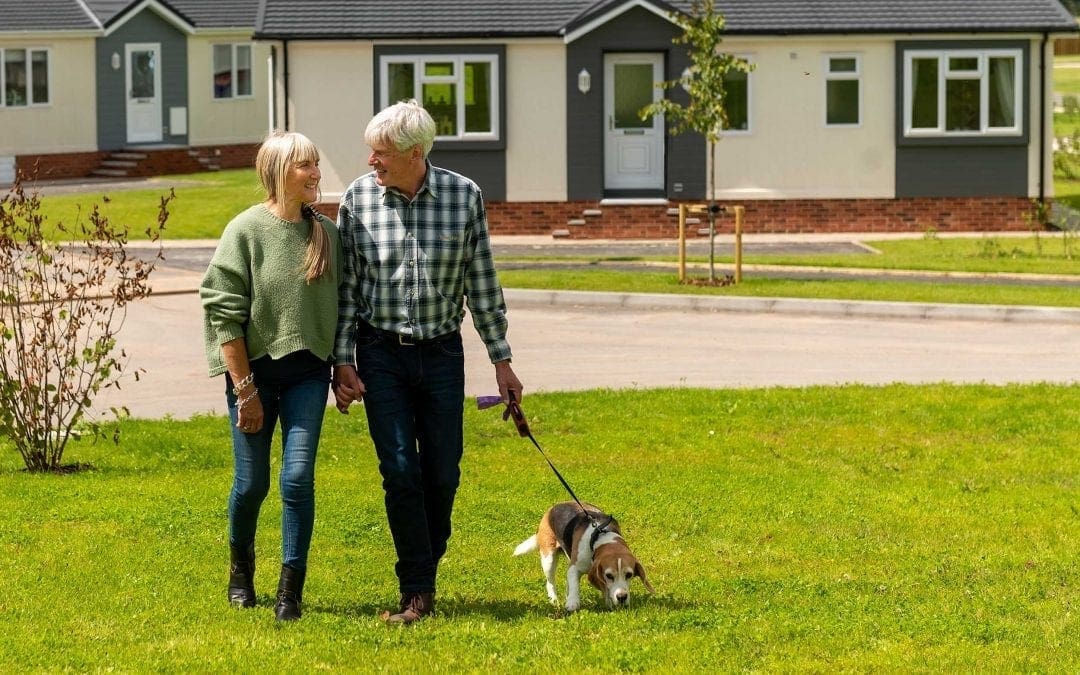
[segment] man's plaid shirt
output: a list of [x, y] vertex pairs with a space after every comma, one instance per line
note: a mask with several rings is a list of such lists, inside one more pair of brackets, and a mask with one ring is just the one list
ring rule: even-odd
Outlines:
[[337, 222], [344, 254], [335, 349], [335, 364], [354, 364], [357, 321], [424, 341], [459, 330], [465, 313], [465, 301], [492, 363], [512, 357], [507, 338], [506, 308], [493, 263], [484, 205], [479, 187], [467, 177], [428, 164], [426, 180], [411, 202], [397, 191], [377, 185], [374, 172], [357, 178], [343, 195]]

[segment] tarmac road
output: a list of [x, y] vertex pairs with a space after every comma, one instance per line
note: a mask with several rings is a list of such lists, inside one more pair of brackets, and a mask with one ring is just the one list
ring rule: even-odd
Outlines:
[[[604, 388], [698, 387], [704, 388], [941, 382], [1005, 384], [1027, 382], [1075, 383], [1080, 380], [1080, 313], [1005, 314], [984, 310], [968, 315], [961, 309], [886, 303], [860, 303], [721, 305], [719, 312], [706, 304], [673, 308], [663, 309], [646, 298], [601, 294], [567, 294], [509, 289], [507, 293], [515, 368], [529, 393]], [[131, 359], [121, 390], [100, 394], [95, 409], [124, 404], [135, 417], [156, 418], [166, 416], [182, 419], [204, 412], [224, 414], [224, 382], [207, 378], [201, 331], [201, 310], [197, 293], [163, 293], [132, 305], [119, 341]], [[468, 319], [463, 332], [467, 356], [467, 396], [495, 394], [494, 373]], [[138, 382], [129, 374], [133, 368], [145, 369]]]

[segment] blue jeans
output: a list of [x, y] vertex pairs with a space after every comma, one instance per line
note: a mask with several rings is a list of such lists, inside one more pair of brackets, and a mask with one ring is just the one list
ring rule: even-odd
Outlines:
[[307, 378], [287, 385], [258, 386], [259, 394], [264, 409], [264, 424], [260, 431], [248, 435], [236, 428], [237, 418], [236, 396], [227, 391], [227, 400], [230, 416], [234, 458], [234, 481], [229, 500], [230, 545], [243, 548], [254, 542], [260, 509], [270, 487], [270, 455], [275, 427], [280, 418], [282, 435], [283, 455], [279, 481], [283, 505], [282, 526], [282, 563], [296, 569], [306, 569], [308, 553], [313, 530], [315, 511], [314, 477], [316, 454], [327, 402], [328, 382], [324, 379]]
[[464, 358], [460, 332], [411, 346], [400, 345], [393, 338], [361, 332], [356, 346], [357, 371], [365, 386], [364, 406], [383, 481], [385, 508], [398, 559], [395, 568], [401, 592], [434, 592], [438, 563], [446, 551], [451, 532], [451, 513], [460, 478], [459, 466], [463, 451]]

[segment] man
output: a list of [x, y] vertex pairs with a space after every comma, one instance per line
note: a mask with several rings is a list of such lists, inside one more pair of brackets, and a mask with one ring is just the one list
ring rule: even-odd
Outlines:
[[460, 331], [466, 300], [475, 327], [486, 346], [502, 399], [521, 398], [522, 384], [512, 370], [504, 299], [493, 265], [484, 206], [479, 186], [465, 177], [431, 165], [428, 158], [436, 133], [435, 121], [415, 100], [394, 104], [373, 117], [364, 134], [371, 151], [367, 163], [375, 170], [355, 180], [342, 197], [338, 222], [344, 253], [333, 383], [337, 408], [346, 413], [351, 402], [363, 399], [383, 481], [386, 512], [398, 559], [395, 568], [401, 593], [399, 611], [382, 615], [390, 623], [410, 624], [433, 612], [437, 568], [451, 533], [451, 512], [460, 477], [459, 463], [463, 452], [464, 359]]

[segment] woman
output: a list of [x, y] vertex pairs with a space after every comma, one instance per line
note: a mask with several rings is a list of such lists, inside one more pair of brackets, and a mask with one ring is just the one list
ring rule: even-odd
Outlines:
[[258, 515], [270, 486], [270, 455], [275, 427], [280, 420], [283, 449], [280, 489], [282, 501], [282, 564], [275, 611], [278, 621], [299, 619], [314, 519], [314, 470], [318, 443], [327, 401], [337, 310], [337, 287], [341, 271], [340, 243], [335, 223], [315, 212], [311, 205], [319, 199], [319, 152], [312, 142], [299, 133], [273, 132], [259, 149], [255, 168], [268, 198], [237, 215], [226, 227], [200, 287], [210, 377], [225, 373], [225, 392], [230, 417], [234, 460], [234, 479], [229, 501], [230, 574], [227, 597], [234, 606], [254, 607], [255, 538]]

